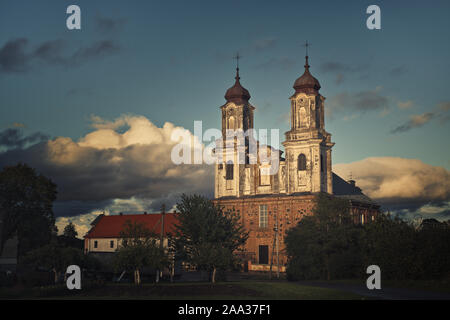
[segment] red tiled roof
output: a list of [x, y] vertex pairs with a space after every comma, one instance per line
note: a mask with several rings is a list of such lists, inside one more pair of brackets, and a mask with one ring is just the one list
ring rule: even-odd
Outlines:
[[[140, 214], [116, 215], [102, 216], [94, 221], [95, 223], [91, 229], [86, 235], [85, 238], [118, 238], [120, 233], [121, 232], [126, 221], [130, 220], [133, 222], [142, 223], [150, 230], [159, 235], [161, 231], [161, 221], [162, 213], [155, 213], [153, 214]], [[170, 233], [174, 233], [177, 221], [176, 213], [166, 213], [164, 217], [164, 234]]]

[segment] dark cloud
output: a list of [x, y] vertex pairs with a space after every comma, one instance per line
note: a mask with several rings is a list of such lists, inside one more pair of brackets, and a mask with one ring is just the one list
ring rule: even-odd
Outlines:
[[252, 49], [256, 51], [260, 51], [273, 48], [276, 46], [277, 42], [277, 40], [273, 37], [269, 37], [265, 38], [261, 38], [254, 41], [253, 40]]
[[120, 31], [127, 21], [126, 19], [120, 18], [110, 18], [106, 17], [96, 16], [95, 21], [96, 27], [99, 32], [104, 34], [108, 34], [115, 33], [119, 31]]
[[[215, 50], [213, 54], [214, 59], [218, 62], [231, 62], [235, 58], [237, 51], [244, 60], [242, 61], [247, 61], [246, 58], [253, 57], [260, 53], [265, 53], [276, 47], [278, 40], [274, 37], [269, 36], [265, 37], [258, 38], [250, 42], [246, 45], [242, 47], [238, 47], [233, 50], [226, 52], [223, 50]], [[292, 59], [284, 57], [273, 57], [266, 61], [256, 66], [259, 67], [270, 67], [274, 66], [278, 67], [287, 68], [291, 67], [295, 64]]]
[[[163, 201], [169, 209], [175, 202], [180, 194], [187, 191], [212, 196], [214, 182], [214, 168], [208, 165], [175, 165], [171, 159], [171, 150], [176, 143], [171, 140], [171, 134], [177, 128], [167, 122], [162, 129], [157, 127], [144, 117], [123, 117], [115, 122], [127, 122], [128, 129], [122, 133], [117, 130], [115, 123], [111, 123], [109, 129], [106, 123], [99, 129], [95, 129], [77, 142], [69, 138], [61, 137], [42, 143], [35, 144], [22, 149], [16, 148], [0, 153], [0, 168], [6, 165], [13, 165], [20, 161], [25, 162], [53, 180], [58, 185], [58, 214], [80, 214], [92, 209], [101, 209], [109, 205], [111, 211], [133, 211], [158, 210]], [[10, 145], [20, 146], [25, 144], [17, 139], [4, 140]], [[64, 203], [69, 206], [64, 209]], [[29, 142], [34, 140], [29, 137]]]
[[0, 49], [0, 71], [8, 73], [21, 72], [26, 72], [29, 68], [28, 61], [29, 63], [29, 55], [25, 51], [29, 40], [22, 38], [9, 41]]
[[322, 63], [319, 67], [319, 71], [323, 73], [333, 73], [352, 72], [357, 71], [357, 68], [342, 63], [340, 62], [330, 61], [328, 62]]
[[375, 90], [373, 91], [364, 91], [356, 93], [353, 98], [351, 102], [357, 109], [365, 111], [372, 110], [381, 109], [387, 106], [388, 102], [387, 98], [381, 95]]
[[427, 123], [435, 119], [442, 125], [450, 121], [450, 116], [447, 111], [450, 111], [450, 102], [446, 101], [447, 102], [442, 102], [438, 104], [436, 108], [430, 112], [425, 113], [417, 115], [411, 115], [409, 120], [390, 131], [393, 134], [405, 132], [415, 128], [421, 127]]
[[385, 210], [389, 211], [393, 216], [397, 216], [403, 219], [408, 220], [414, 221], [418, 219], [420, 220], [432, 218], [436, 219], [440, 221], [445, 221], [449, 220], [450, 216], [450, 201], [431, 201], [424, 204], [412, 203], [414, 204], [406, 204], [406, 203], [394, 205], [389, 205], [385, 207]]
[[81, 201], [73, 200], [71, 201], [56, 201], [53, 206], [53, 210], [56, 217], [71, 217], [83, 214], [89, 213], [95, 210], [100, 210], [112, 204], [112, 200], [98, 201]]
[[389, 71], [389, 74], [392, 76], [400, 76], [406, 74], [408, 71], [407, 67], [405, 65], [401, 65], [393, 68]]
[[9, 128], [5, 130], [0, 132], [0, 147], [7, 148], [7, 149], [14, 148], [22, 148], [27, 145], [36, 143], [44, 141], [49, 139], [49, 136], [39, 132], [34, 133], [30, 135], [24, 137], [23, 132], [19, 127], [14, 128]]
[[389, 99], [381, 94], [379, 88], [373, 90], [362, 91], [353, 93], [344, 92], [336, 95], [329, 98], [327, 106], [328, 111], [332, 113], [347, 112], [367, 112], [381, 110], [389, 108]]
[[256, 64], [256, 68], [267, 69], [273, 69], [271, 68], [288, 70], [292, 68], [296, 65], [296, 61], [290, 58], [286, 57], [272, 57], [264, 62], [257, 65]]
[[335, 83], [339, 85], [340, 84], [344, 81], [344, 75], [342, 73], [338, 73], [336, 76]]
[[325, 74], [327, 73], [334, 74], [336, 78], [335, 80], [336, 84], [341, 84], [344, 80], [348, 74], [357, 73], [362, 74], [360, 73], [368, 69], [368, 65], [351, 65], [345, 64], [341, 62], [332, 61], [328, 61], [321, 64], [318, 68], [320, 72]]
[[36, 46], [34, 50], [28, 50], [28, 39], [22, 38], [8, 41], [0, 50], [0, 72], [7, 73], [16, 73], [29, 71], [36, 62], [42, 62], [48, 65], [56, 65], [69, 66], [78, 65], [97, 59], [114, 54], [120, 51], [120, 46], [111, 40], [102, 40], [96, 41], [87, 46], [78, 49], [71, 54], [64, 53], [69, 50], [67, 43], [61, 39], [42, 42]]
[[439, 110], [445, 112], [450, 111], [450, 101], [444, 101], [446, 102], [442, 102], [438, 104], [438, 106]]
[[414, 128], [420, 127], [429, 122], [434, 116], [434, 114], [430, 112], [429, 112], [419, 115], [412, 115], [408, 121], [392, 130], [391, 131], [392, 134], [404, 132], [408, 131]]
[[101, 40], [103, 41], [98, 41], [94, 43], [90, 46], [81, 48], [74, 53], [70, 61], [74, 61], [77, 63], [82, 63], [88, 60], [100, 58], [117, 53], [121, 48], [111, 40]]
[[66, 45], [64, 41], [60, 39], [56, 39], [58, 40], [47, 41], [39, 45], [34, 51], [31, 57], [37, 58], [49, 64], [58, 64], [65, 65], [68, 63], [68, 59], [63, 56], [63, 51]]
[[[328, 73], [336, 75], [336, 83], [340, 84], [345, 79], [347, 75], [352, 74], [356, 75], [358, 79], [367, 79], [369, 76], [368, 71], [370, 67], [370, 64], [358, 64], [360, 65], [346, 64], [341, 62], [335, 61], [330, 61], [322, 63], [319, 67], [319, 71], [323, 73]], [[408, 72], [408, 68], [404, 65], [391, 68], [387, 73], [391, 76], [398, 76], [406, 74]]]

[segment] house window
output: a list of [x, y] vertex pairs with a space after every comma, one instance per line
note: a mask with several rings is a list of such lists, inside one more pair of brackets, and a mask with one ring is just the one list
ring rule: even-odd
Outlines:
[[98, 241], [94, 241], [94, 248], [98, 248]]
[[306, 169], [306, 156], [304, 154], [300, 154], [298, 157], [298, 170], [301, 171], [305, 171]]
[[110, 248], [114, 248], [114, 242], [112, 239], [110, 242]]
[[232, 163], [228, 164], [226, 164], [226, 180], [233, 180], [233, 167], [234, 167]]
[[360, 223], [363, 224], [365, 223], [365, 218], [364, 214], [361, 214], [360, 217]]
[[259, 210], [259, 227], [262, 228], [267, 228], [268, 224], [268, 214], [267, 205], [260, 205]]

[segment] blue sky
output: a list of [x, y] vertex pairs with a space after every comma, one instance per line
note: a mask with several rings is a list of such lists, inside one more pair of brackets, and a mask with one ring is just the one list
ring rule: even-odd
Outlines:
[[[312, 44], [309, 51], [311, 72], [320, 81], [327, 108], [326, 127], [336, 144], [333, 150], [333, 164], [344, 164], [363, 160], [369, 157], [395, 157], [417, 159], [428, 165], [450, 169], [448, 72], [450, 67], [448, 34], [450, 27], [448, 1], [203, 1], [19, 1], [1, 0], [0, 5], [0, 49], [4, 49], [3, 63], [0, 51], [0, 132], [20, 124], [24, 136], [39, 132], [52, 138], [67, 137], [77, 141], [93, 130], [90, 121], [92, 115], [113, 121], [125, 114], [144, 116], [160, 128], [166, 121], [193, 131], [194, 120], [202, 120], [204, 128], [220, 127], [219, 107], [224, 103], [224, 93], [234, 83], [235, 63], [232, 58], [237, 50], [243, 57], [240, 62], [241, 82], [250, 92], [252, 104], [256, 107], [255, 124], [256, 128], [279, 128], [282, 134], [289, 129], [288, 116], [293, 82], [303, 73], [304, 55], [303, 43], [307, 40]], [[66, 7], [71, 4], [80, 5], [82, 18], [82, 30], [69, 31], [66, 27]], [[367, 30], [365, 8], [376, 3], [381, 9], [381, 30]], [[6, 45], [19, 39], [26, 39], [14, 53], [23, 53], [23, 58], [10, 70], [5, 59]], [[45, 44], [51, 44], [52, 51], [37, 57], [36, 49]]]

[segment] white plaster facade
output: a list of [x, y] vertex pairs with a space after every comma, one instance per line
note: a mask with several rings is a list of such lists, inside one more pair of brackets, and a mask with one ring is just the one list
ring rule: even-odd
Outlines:
[[[112, 238], [85, 238], [85, 253], [92, 252], [114, 252], [122, 246], [122, 238], [116, 238], [110, 237]], [[164, 237], [163, 244], [163, 248], [168, 248], [168, 239]], [[156, 245], [159, 245], [159, 239], [155, 239]]]
[[[216, 156], [223, 155], [215, 167], [215, 198], [252, 196], [257, 195], [276, 194], [314, 193], [321, 192], [332, 193], [332, 171], [331, 150], [334, 144], [331, 140], [331, 134], [325, 131], [324, 120], [324, 104], [325, 98], [315, 90], [297, 90], [291, 98], [291, 109], [290, 113], [291, 125], [291, 130], [285, 133], [285, 139], [283, 143], [286, 153], [286, 159], [281, 157], [282, 151], [256, 143], [259, 152], [265, 147], [269, 156], [277, 156], [279, 160], [278, 170], [274, 170], [273, 174], [267, 174], [271, 165], [260, 161], [259, 156], [255, 157], [249, 150], [247, 143], [245, 145], [239, 144], [235, 138], [226, 136], [227, 129], [236, 130], [241, 129], [245, 132], [249, 129], [253, 129], [253, 116], [255, 108], [246, 99], [236, 102], [228, 102], [220, 108], [222, 112], [222, 134], [225, 139], [216, 141], [216, 145], [233, 146], [226, 148], [216, 148]], [[307, 67], [305, 64], [305, 74], [310, 75]]]

